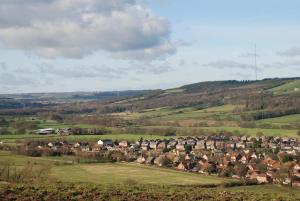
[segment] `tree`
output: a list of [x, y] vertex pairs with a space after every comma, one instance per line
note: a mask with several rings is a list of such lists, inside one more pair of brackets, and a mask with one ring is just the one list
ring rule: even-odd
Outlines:
[[12, 134], [11, 133], [11, 131], [6, 128], [0, 128], [0, 135]]
[[192, 146], [188, 144], [187, 144], [183, 147], [185, 148], [185, 151], [188, 155], [192, 150]]
[[283, 163], [287, 163], [288, 162], [293, 161], [293, 156], [288, 154], [284, 154], [286, 155], [283, 155], [282, 160]]
[[51, 121], [52, 120], [59, 122], [59, 123], [63, 123], [63, 119], [64, 121], [63, 117], [57, 114], [53, 114], [51, 117]]
[[5, 119], [6, 118], [0, 117], [0, 125], [1, 127], [4, 126], [6, 127], [9, 126], [9, 122]]
[[245, 178], [246, 174], [247, 174], [248, 170], [247, 166], [244, 164], [238, 164], [235, 166], [235, 170], [236, 174], [242, 178]]

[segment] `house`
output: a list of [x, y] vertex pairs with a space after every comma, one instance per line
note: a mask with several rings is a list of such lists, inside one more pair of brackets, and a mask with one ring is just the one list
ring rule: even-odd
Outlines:
[[225, 149], [225, 142], [223, 141], [216, 141], [215, 144], [216, 149], [220, 150]]
[[276, 150], [275, 149], [279, 146], [277, 144], [273, 143], [269, 143], [269, 148]]
[[88, 143], [83, 143], [80, 147], [81, 151], [87, 152], [92, 150], [91, 149], [91, 148]]
[[185, 151], [185, 148], [184, 144], [177, 144], [176, 146], [176, 150], [181, 151]]
[[151, 144], [147, 141], [143, 141], [141, 144], [142, 151], [143, 150], [148, 151], [150, 147], [149, 145]]
[[80, 148], [80, 147], [85, 145], [85, 146], [89, 144], [86, 142], [77, 142], [72, 146], [75, 148]]
[[253, 148], [254, 146], [254, 142], [252, 141], [247, 141], [246, 143], [246, 147], [249, 148]]
[[247, 142], [247, 136], [242, 136], [241, 139], [242, 142]]
[[233, 141], [230, 141], [226, 143], [226, 148], [229, 149], [235, 149], [236, 145], [237, 144]]
[[152, 149], [156, 150], [157, 148], [158, 142], [156, 141], [150, 141], [149, 148]]
[[293, 149], [299, 152], [300, 152], [300, 145], [293, 145]]
[[58, 135], [70, 135], [72, 133], [72, 129], [70, 128], [59, 128], [61, 129], [57, 129], [56, 132]]
[[244, 149], [245, 148], [245, 144], [243, 142], [240, 142], [236, 143], [236, 148], [240, 149]]
[[187, 163], [183, 162], [182, 163], [181, 161], [177, 167], [178, 170], [185, 170], [183, 171], [188, 170], [188, 166]]
[[142, 164], [146, 162], [146, 158], [143, 156], [141, 156], [137, 158], [136, 162]]
[[91, 150], [94, 152], [99, 152], [101, 149], [101, 145], [100, 145], [96, 143], [92, 145], [91, 146]]
[[100, 140], [96, 143], [99, 145], [103, 147], [109, 147], [107, 146], [113, 147], [114, 145], [113, 141], [109, 139], [103, 139], [105, 140]]
[[291, 184], [291, 179], [289, 178], [284, 178], [284, 179], [282, 183], [283, 185], [287, 185]]
[[157, 149], [162, 150], [166, 148], [167, 146], [166, 145], [167, 143], [163, 141], [164, 142], [159, 142], [157, 146]]
[[256, 179], [258, 183], [259, 184], [268, 183], [268, 179], [266, 174], [264, 173], [259, 174], [257, 175]]
[[206, 148], [205, 141], [206, 140], [198, 140], [196, 143], [195, 147], [193, 148], [197, 150], [205, 149]]
[[206, 142], [206, 149], [211, 150], [215, 149], [215, 142], [211, 140], [210, 140]]
[[293, 173], [296, 174], [300, 174], [300, 165], [298, 164], [296, 164], [293, 168]]
[[247, 159], [246, 156], [242, 156], [242, 159], [241, 157], [240, 161], [242, 164], [246, 164], [247, 163]]
[[149, 156], [146, 160], [146, 164], [149, 165], [153, 165], [154, 163], [155, 157]]
[[139, 149], [139, 145], [135, 144], [130, 144], [129, 147], [130, 150], [138, 151]]
[[55, 145], [51, 142], [50, 142], [46, 145], [51, 148]]
[[193, 147], [196, 145], [196, 141], [193, 139], [188, 139], [186, 142], [186, 144], [191, 145]]
[[288, 137], [283, 137], [282, 136], [281, 141], [283, 144], [288, 144], [290, 140]]
[[163, 166], [165, 160], [165, 156], [163, 155], [162, 155], [158, 156], [158, 157], [154, 159], [154, 164], [160, 167]]
[[45, 135], [50, 134], [54, 134], [55, 133], [55, 129], [51, 128], [46, 128], [42, 129], [38, 129], [36, 132], [36, 134]]
[[177, 143], [177, 141], [175, 140], [170, 141], [167, 145], [167, 148], [170, 149], [172, 149], [176, 147]]
[[202, 159], [205, 159], [203, 160], [208, 161], [208, 157], [205, 153], [202, 157]]
[[128, 142], [126, 141], [123, 141], [119, 142], [118, 146], [122, 148], [127, 148], [128, 146]]
[[252, 159], [257, 159], [258, 157], [255, 153], [254, 151], [250, 157]]
[[300, 187], [300, 174], [294, 174], [292, 178], [292, 186], [299, 187]]

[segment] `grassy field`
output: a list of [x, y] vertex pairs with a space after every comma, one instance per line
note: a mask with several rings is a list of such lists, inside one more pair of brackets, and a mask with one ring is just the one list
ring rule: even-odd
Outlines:
[[170, 169], [159, 168], [152, 166], [148, 166], [131, 163], [108, 163], [86, 164], [68, 164], [67, 162], [72, 160], [72, 157], [31, 157], [16, 155], [10, 152], [0, 151], [0, 164], [8, 163], [17, 165], [18, 167], [25, 166], [29, 163], [34, 164], [34, 170], [39, 166], [46, 165], [50, 168], [49, 177], [42, 180], [26, 183], [14, 184], [0, 183], [0, 200], [57, 200], [61, 198], [77, 198], [74, 200], [91, 200], [92, 197], [98, 200], [171, 200], [229, 200], [259, 200], [263, 201], [268, 200], [300, 200], [300, 192], [298, 188], [289, 189], [291, 188], [274, 185], [247, 186], [229, 187], [225, 188], [221, 187], [203, 187], [206, 185], [219, 185], [223, 186], [224, 183], [230, 183], [235, 180], [178, 171]]
[[290, 82], [279, 86], [268, 90], [268, 91], [272, 92], [277, 95], [279, 95], [293, 93], [297, 92], [300, 88], [300, 81], [298, 80], [294, 81], [292, 81]]
[[233, 180], [221, 178], [213, 176], [208, 176], [178, 171], [170, 169], [162, 168], [158, 168], [153, 166], [149, 166], [141, 165], [133, 163], [115, 163], [113, 164], [107, 163], [103, 164], [92, 164], [61, 166], [54, 166], [51, 175], [52, 177], [64, 182], [89, 182], [99, 184], [116, 184], [129, 182], [133, 182], [145, 184], [153, 184], [176, 185], [208, 184], [220, 184], [227, 181], [231, 181]]
[[204, 184], [220, 184], [227, 181], [233, 181], [235, 180], [197, 174], [188, 173], [165, 168], [158, 168], [154, 166], [147, 166], [134, 163], [106, 163], [84, 164], [71, 164], [74, 157], [70, 156], [58, 157], [30, 157], [21, 155], [17, 155], [10, 152], [0, 151], [0, 164], [7, 163], [18, 166], [23, 166], [29, 163], [29, 162], [35, 164], [35, 166], [44, 165], [51, 166], [50, 179], [55, 181], [70, 182], [79, 182], [101, 184], [119, 184], [129, 182], [148, 184], [181, 185]]
[[27, 140], [66, 140], [70, 142], [84, 141], [88, 141], [88, 142], [92, 141], [96, 141], [102, 139], [110, 139], [119, 141], [122, 140], [126, 140], [134, 142], [134, 141], [139, 140], [142, 136], [142, 138], [151, 140], [152, 139], [162, 139], [166, 138], [165, 136], [157, 135], [137, 134], [118, 134], [98, 135], [71, 135], [67, 136], [49, 135], [37, 135], [22, 134], [18, 135], [0, 135], [0, 141], [7, 142], [13, 142]]
[[173, 121], [177, 120], [198, 119], [216, 119], [216, 118], [220, 119], [224, 119], [228, 118], [236, 120], [240, 120], [240, 116], [233, 111], [236, 110], [234, 109], [241, 108], [241, 106], [231, 105], [225, 105], [221, 106], [211, 107], [206, 109], [198, 110], [191, 108], [187, 108], [171, 112], [167, 113], [160, 113], [159, 118], [159, 120], [168, 120]]
[[59, 163], [70, 163], [73, 159], [73, 157], [66, 156], [62, 157], [31, 157], [22, 155], [18, 155], [11, 152], [5, 151], [0, 151], [0, 164], [8, 163], [14, 165], [19, 166], [23, 166], [29, 163], [33, 163], [36, 165], [51, 165], [49, 166]]
[[[206, 188], [199, 186], [173, 186], [144, 184], [132, 185], [134, 184], [128, 185], [124, 184], [120, 185], [102, 185], [78, 183], [55, 183], [51, 184], [47, 183], [40, 183], [38, 184], [9, 184], [11, 185], [0, 184], [0, 200], [43, 200], [47, 201], [58, 200], [97, 200], [101, 201], [112, 200], [125, 200], [138, 201], [153, 200], [158, 201], [162, 200], [167, 201], [186, 201], [190, 200], [221, 201], [285, 201], [300, 200], [300, 195], [299, 191], [286, 188], [267, 185], [263, 186], [235, 188]], [[257, 189], [257, 191], [253, 191], [253, 189]]]
[[[211, 134], [212, 132], [219, 133], [222, 131], [226, 131], [231, 133], [234, 135], [248, 135], [255, 136], [259, 133], [261, 133], [266, 136], [281, 136], [298, 137], [297, 132], [297, 130], [289, 129], [272, 129], [252, 128], [231, 127], [227, 126], [221, 126], [217, 127], [171, 127], [177, 130], [176, 133], [177, 136], [181, 135], [182, 136], [186, 136], [193, 135], [195, 136], [200, 135]], [[156, 128], [170, 128], [167, 126], [146, 126], [145, 128], [153, 129]]]
[[62, 128], [75, 128], [73, 127], [82, 128], [95, 128], [100, 127], [96, 125], [82, 124], [76, 124], [72, 125], [68, 124], [64, 124], [55, 122], [47, 121], [49, 122], [43, 122], [39, 124], [38, 123], [38, 128], [55, 128], [53, 129]]
[[242, 186], [227, 188], [226, 190], [230, 192], [240, 193], [244, 192], [253, 193], [257, 195], [257, 198], [262, 197], [263, 194], [267, 194], [277, 197], [283, 196], [283, 198], [281, 199], [268, 199], [271, 200], [300, 200], [300, 192], [298, 188], [291, 188], [283, 186], [277, 185], [257, 185], [255, 186]]
[[297, 130], [283, 129], [271, 129], [253, 128], [249, 128], [231, 127], [205, 127], [202, 129], [206, 129], [210, 131], [218, 131], [222, 130], [231, 132], [235, 134], [246, 135], [250, 135], [255, 136], [260, 132], [265, 136], [284, 136], [293, 137], [297, 137]]
[[293, 115], [288, 115], [280, 117], [265, 119], [257, 121], [259, 122], [265, 123], [282, 124], [287, 124], [296, 123], [300, 122], [300, 114], [297, 114]]

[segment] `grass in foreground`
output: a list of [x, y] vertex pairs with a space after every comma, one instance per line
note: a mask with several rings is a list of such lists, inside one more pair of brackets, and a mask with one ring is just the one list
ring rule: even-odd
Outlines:
[[36, 158], [17, 155], [9, 152], [0, 151], [0, 165], [4, 162], [11, 162], [20, 166], [24, 165], [30, 161], [36, 165], [45, 164], [51, 166], [50, 179], [41, 180], [28, 183], [10, 183], [0, 182], [0, 200], [6, 201], [7, 200], [134, 200], [138, 201], [143, 200], [170, 200], [174, 201], [191, 200], [227, 200], [255, 200], [259, 201], [280, 200], [300, 200], [300, 193], [299, 189], [291, 189], [286, 187], [271, 185], [249, 186], [243, 186], [226, 188], [218, 187], [208, 187], [207, 184], [221, 184], [228, 181], [229, 182], [234, 180], [208, 176], [206, 176], [166, 169], [145, 166], [143, 165], [118, 163], [114, 164], [97, 164], [67, 165], [63, 163], [58, 165], [57, 161], [62, 161], [71, 160], [68, 157]]
[[[205, 188], [198, 186], [179, 186], [151, 185], [128, 185], [124, 184], [120, 185], [98, 185], [71, 183], [42, 183], [40, 184], [21, 185], [13, 184], [0, 184], [0, 200], [6, 201], [7, 200], [100, 200], [129, 200], [134, 201], [153, 200], [158, 201], [162, 200], [167, 201], [185, 201], [189, 200], [222, 201], [272, 201], [285, 201], [300, 200], [300, 196], [299, 191], [284, 190], [275, 187], [272, 191], [258, 192], [252, 190], [248, 191], [247, 187], [243, 188]], [[265, 186], [261, 186], [262, 190]]]

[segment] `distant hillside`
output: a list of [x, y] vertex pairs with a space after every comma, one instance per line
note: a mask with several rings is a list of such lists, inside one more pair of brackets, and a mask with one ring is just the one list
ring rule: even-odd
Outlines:
[[34, 108], [54, 106], [54, 105], [64, 103], [80, 102], [95, 101], [106, 101], [119, 100], [128, 98], [133, 97], [142, 96], [149, 93], [151, 90], [130, 90], [126, 91], [119, 91], [97, 92], [76, 92], [54, 93], [37, 93], [15, 94], [0, 94], [0, 109], [11, 109], [30, 108]]
[[[56, 112], [62, 110], [64, 114], [81, 113], [113, 113], [123, 111], [135, 112], [150, 109], [167, 107], [175, 109], [190, 107], [197, 109], [201, 109], [229, 104], [232, 105], [243, 105], [250, 119], [258, 119], [268, 117], [276, 117], [288, 114], [296, 114], [300, 113], [300, 78], [275, 78], [273, 79], [266, 79], [254, 81], [245, 80], [241, 81], [234, 80], [201, 82], [165, 90], [150, 90], [98, 92], [51, 93], [31, 94], [0, 95], [0, 109], [24, 109], [21, 111], [16, 111], [16, 114], [22, 114], [28, 112], [26, 109], [35, 108], [40, 112], [39, 108], [48, 110], [46, 112], [54, 111]], [[14, 113], [14, 111], [6, 111], [1, 114], [7, 114]]]
[[273, 88], [272, 88], [268, 90], [274, 94], [279, 95], [287, 94], [296, 93], [300, 90], [300, 80], [290, 80], [292, 81], [288, 81], [283, 84]]
[[[226, 103], [235, 104], [247, 104], [248, 106], [259, 107], [267, 107], [258, 105], [264, 104], [260, 102], [262, 95], [266, 101], [267, 100], [283, 98], [293, 95], [294, 97], [300, 94], [296, 87], [300, 84], [300, 78], [275, 78], [273, 79], [267, 79], [255, 81], [247, 81], [249, 80], [241, 81], [232, 80], [224, 81], [213, 81], [196, 83], [179, 87], [173, 89], [152, 91], [152, 93], [145, 94], [143, 98], [138, 99], [129, 99], [122, 102], [125, 106], [129, 104], [137, 109], [142, 109], [164, 107], [180, 107], [195, 106], [202, 108], [221, 105]], [[278, 93], [287, 90], [294, 93]], [[275, 95], [283, 95], [279, 97], [272, 97]]]

